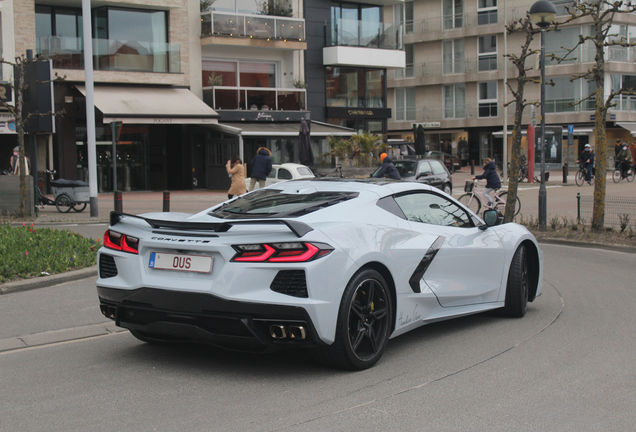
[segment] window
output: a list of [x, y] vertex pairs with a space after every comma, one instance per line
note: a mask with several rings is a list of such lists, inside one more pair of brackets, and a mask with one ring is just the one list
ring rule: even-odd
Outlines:
[[404, 33], [409, 34], [413, 33], [414, 29], [414, 1], [405, 1], [404, 3], [405, 19], [404, 26], [405, 24]]
[[464, 39], [458, 39], [454, 40], [449, 40], [443, 41], [443, 73], [448, 74], [465, 73], [465, 59], [464, 55], [465, 49]]
[[379, 42], [379, 34], [383, 32], [383, 10], [381, 6], [350, 3], [333, 3], [331, 7], [331, 44], [341, 46], [367, 46], [372, 45], [377, 46]]
[[[618, 25], [613, 25], [608, 34], [608, 42], [623, 43], [636, 43], [636, 27], [632, 26]], [[636, 62], [636, 49], [632, 46], [629, 47], [625, 46], [611, 46], [607, 48], [609, 49], [608, 61], [625, 62]]]
[[432, 167], [433, 174], [438, 175], [444, 175], [447, 173], [445, 168], [440, 161], [430, 161], [431, 169]]
[[[636, 88], [636, 75], [623, 75], [611, 74], [611, 83], [612, 91], [617, 92], [622, 89], [627, 90]], [[616, 104], [615, 110], [624, 111], [636, 111], [636, 96], [630, 95], [617, 95], [613, 100]]]
[[497, 92], [497, 81], [487, 82], [479, 83], [479, 117], [497, 117], [498, 113]]
[[444, 118], [466, 118], [465, 84], [456, 84], [454, 85], [450, 85], [444, 86]]
[[552, 77], [551, 79], [555, 85], [547, 92], [546, 99], [546, 113], [555, 113], [572, 112], [576, 110], [576, 106], [569, 106], [580, 99], [580, 84], [579, 80], [570, 82], [569, 77]]
[[[259, 62], [230, 61], [202, 60], [202, 84], [204, 88], [204, 101], [209, 105], [217, 109], [252, 109], [257, 110], [282, 109], [301, 109], [304, 105], [304, 96], [298, 92], [294, 93], [277, 92], [271, 89], [277, 88], [277, 63]], [[206, 87], [234, 87], [208, 90]], [[294, 104], [289, 100], [295, 99]]]
[[479, 45], [479, 56], [478, 60], [479, 64], [478, 71], [486, 71], [497, 70], [497, 35], [490, 35], [486, 36], [479, 37], [478, 43]]
[[409, 121], [416, 120], [416, 91], [415, 87], [408, 87], [406, 88], [396, 88], [396, 98], [395, 121]]
[[428, 161], [423, 161], [419, 163], [417, 175], [420, 176], [429, 176], [433, 174], [433, 172], [430, 165]]
[[413, 193], [394, 197], [396, 202], [408, 220], [413, 222], [424, 223], [443, 226], [464, 227], [471, 227], [472, 223], [469, 215], [462, 208], [445, 198], [433, 193]]
[[457, 28], [462, 28], [464, 25], [464, 16], [463, 0], [443, 0], [442, 8], [443, 10], [443, 20], [444, 30], [452, 29]]
[[327, 106], [342, 107], [386, 107], [386, 72], [382, 69], [372, 69], [345, 67], [326, 67], [326, 76]]
[[293, 178], [291, 173], [286, 169], [282, 168], [281, 167], [278, 171], [278, 179], [289, 180], [290, 180]]
[[483, 25], [496, 24], [498, 16], [497, 15], [497, 0], [478, 0], [478, 25]]
[[[583, 46], [579, 46], [571, 52], [568, 51], [575, 47], [579, 42], [580, 35], [584, 37], [593, 35], [595, 31], [592, 26], [583, 26], [581, 27], [574, 27], [559, 29], [550, 32], [546, 32], [546, 42], [545, 46], [546, 54], [546, 66], [561, 64], [577, 64], [594, 61], [595, 53], [595, 48], [592, 41], [586, 41]], [[557, 59], [553, 60], [549, 55], [553, 54], [564, 59], [560, 64]], [[611, 57], [611, 49], [610, 51], [610, 59]]]

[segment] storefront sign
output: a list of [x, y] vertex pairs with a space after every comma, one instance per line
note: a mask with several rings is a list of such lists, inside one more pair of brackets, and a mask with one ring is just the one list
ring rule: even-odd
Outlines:
[[8, 83], [0, 83], [0, 101], [7, 103], [12, 102], [13, 98], [13, 90], [10, 84]]
[[359, 117], [367, 118], [382, 119], [391, 117], [391, 108], [354, 108], [332, 107], [327, 107], [327, 118], [361, 118]]
[[422, 127], [427, 128], [440, 128], [441, 126], [441, 122], [424, 122], [426, 123], [421, 123]]
[[0, 114], [0, 134], [15, 134], [16, 132], [15, 118], [9, 114]]
[[219, 121], [224, 122], [239, 122], [243, 121], [250, 122], [274, 122], [287, 121], [299, 122], [303, 120], [308, 121], [310, 120], [310, 113], [307, 111], [283, 111], [267, 110], [263, 111], [259, 110], [217, 110], [217, 112], [220, 116]]

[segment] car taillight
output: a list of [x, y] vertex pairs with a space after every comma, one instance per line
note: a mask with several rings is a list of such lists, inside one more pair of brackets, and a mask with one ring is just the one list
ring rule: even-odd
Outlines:
[[230, 261], [247, 262], [284, 262], [288, 263], [299, 262], [306, 262], [323, 257], [333, 251], [333, 247], [322, 243], [292, 242], [288, 243], [274, 243], [260, 244], [238, 245], [233, 246], [237, 253]]
[[111, 230], [107, 230], [104, 235], [104, 246], [111, 249], [118, 250], [134, 254], [138, 254], [139, 239], [134, 237], [125, 235]]

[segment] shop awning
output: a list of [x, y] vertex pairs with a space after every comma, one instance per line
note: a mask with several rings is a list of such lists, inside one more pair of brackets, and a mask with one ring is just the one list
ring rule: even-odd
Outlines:
[[616, 125], [629, 131], [631, 131], [630, 132], [632, 136], [636, 136], [636, 123], [617, 122]]
[[[251, 137], [255, 136], [264, 137], [273, 137], [298, 136], [300, 128], [300, 122], [285, 123], [263, 122], [248, 123], [238, 122], [225, 122], [219, 125], [227, 126], [241, 130], [240, 134], [244, 137]], [[320, 137], [326, 137], [331, 135], [344, 136], [351, 136], [357, 132], [353, 129], [341, 127], [319, 122], [311, 121], [311, 136]]]
[[[219, 115], [211, 108], [189, 90], [184, 88], [162, 87], [106, 86], [95, 86], [94, 91], [94, 102], [96, 107], [103, 115], [103, 122], [121, 121], [127, 124], [214, 124], [218, 123]], [[75, 85], [82, 94], [86, 95], [85, 86]]]

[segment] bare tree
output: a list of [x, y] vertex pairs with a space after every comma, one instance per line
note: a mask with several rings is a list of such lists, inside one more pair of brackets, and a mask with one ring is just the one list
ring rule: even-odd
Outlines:
[[[512, 100], [508, 102], [505, 106], [515, 103], [514, 125], [512, 132], [512, 143], [508, 190], [504, 215], [504, 222], [510, 222], [514, 219], [518, 188], [520, 160], [522, 118], [525, 107], [529, 105], [536, 105], [540, 102], [528, 102], [524, 95], [526, 82], [539, 83], [539, 79], [528, 77], [527, 72], [532, 69], [525, 66], [527, 58], [541, 51], [530, 48], [534, 35], [540, 33], [540, 29], [533, 24], [530, 18], [527, 14], [526, 17], [512, 22], [506, 25], [506, 31], [510, 34], [521, 32], [525, 32], [525, 39], [518, 54], [506, 54], [517, 70], [516, 89], [507, 81], [508, 87], [513, 96]], [[504, 131], [504, 145], [507, 145], [507, 131]], [[529, 146], [535, 144], [528, 142]]]
[[[13, 62], [8, 61], [4, 58], [0, 59], [0, 64], [6, 64], [13, 67], [15, 76], [13, 81], [8, 84], [13, 90], [15, 97], [15, 105], [11, 105], [5, 102], [0, 100], [0, 105], [8, 110], [15, 117], [16, 131], [18, 136], [20, 183], [20, 213], [23, 215], [28, 213], [27, 210], [28, 197], [26, 181], [26, 168], [24, 134], [29, 123], [34, 117], [55, 115], [56, 113], [52, 112], [45, 112], [41, 113], [36, 111], [24, 113], [24, 94], [28, 88], [35, 85], [61, 81], [65, 78], [56, 75], [56, 79], [45, 81], [40, 81], [36, 80], [29, 82], [25, 82], [26, 70], [27, 65], [37, 61], [41, 61], [45, 58], [39, 57], [28, 59], [24, 54], [15, 58]], [[57, 113], [62, 114], [63, 110]], [[35, 176], [37, 180], [37, 172]]]
[[612, 24], [616, 14], [628, 14], [636, 11], [636, 5], [632, 5], [631, 1], [621, 1], [592, 0], [587, 2], [579, 1], [566, 8], [570, 15], [566, 20], [558, 23], [557, 27], [585, 17], [591, 18], [591, 22], [594, 29], [593, 34], [587, 36], [579, 35], [579, 41], [575, 47], [563, 48], [568, 52], [561, 58], [551, 57], [560, 62], [564, 60], [580, 46], [584, 46], [589, 41], [595, 46], [595, 62], [591, 69], [581, 74], [576, 74], [571, 77], [571, 81], [584, 79], [588, 82], [594, 82], [596, 86], [595, 92], [577, 102], [579, 104], [589, 100], [595, 100], [596, 167], [596, 177], [594, 189], [594, 201], [592, 223], [592, 229], [599, 231], [604, 227], [606, 183], [607, 155], [606, 128], [606, 118], [608, 110], [616, 105], [613, 101], [615, 96], [623, 94], [636, 94], [633, 89], [620, 89], [616, 92], [613, 88], [606, 98], [604, 89], [605, 75], [605, 47], [626, 47], [636, 46], [636, 43], [628, 43], [625, 38], [613, 38], [614, 35], [610, 33]]

